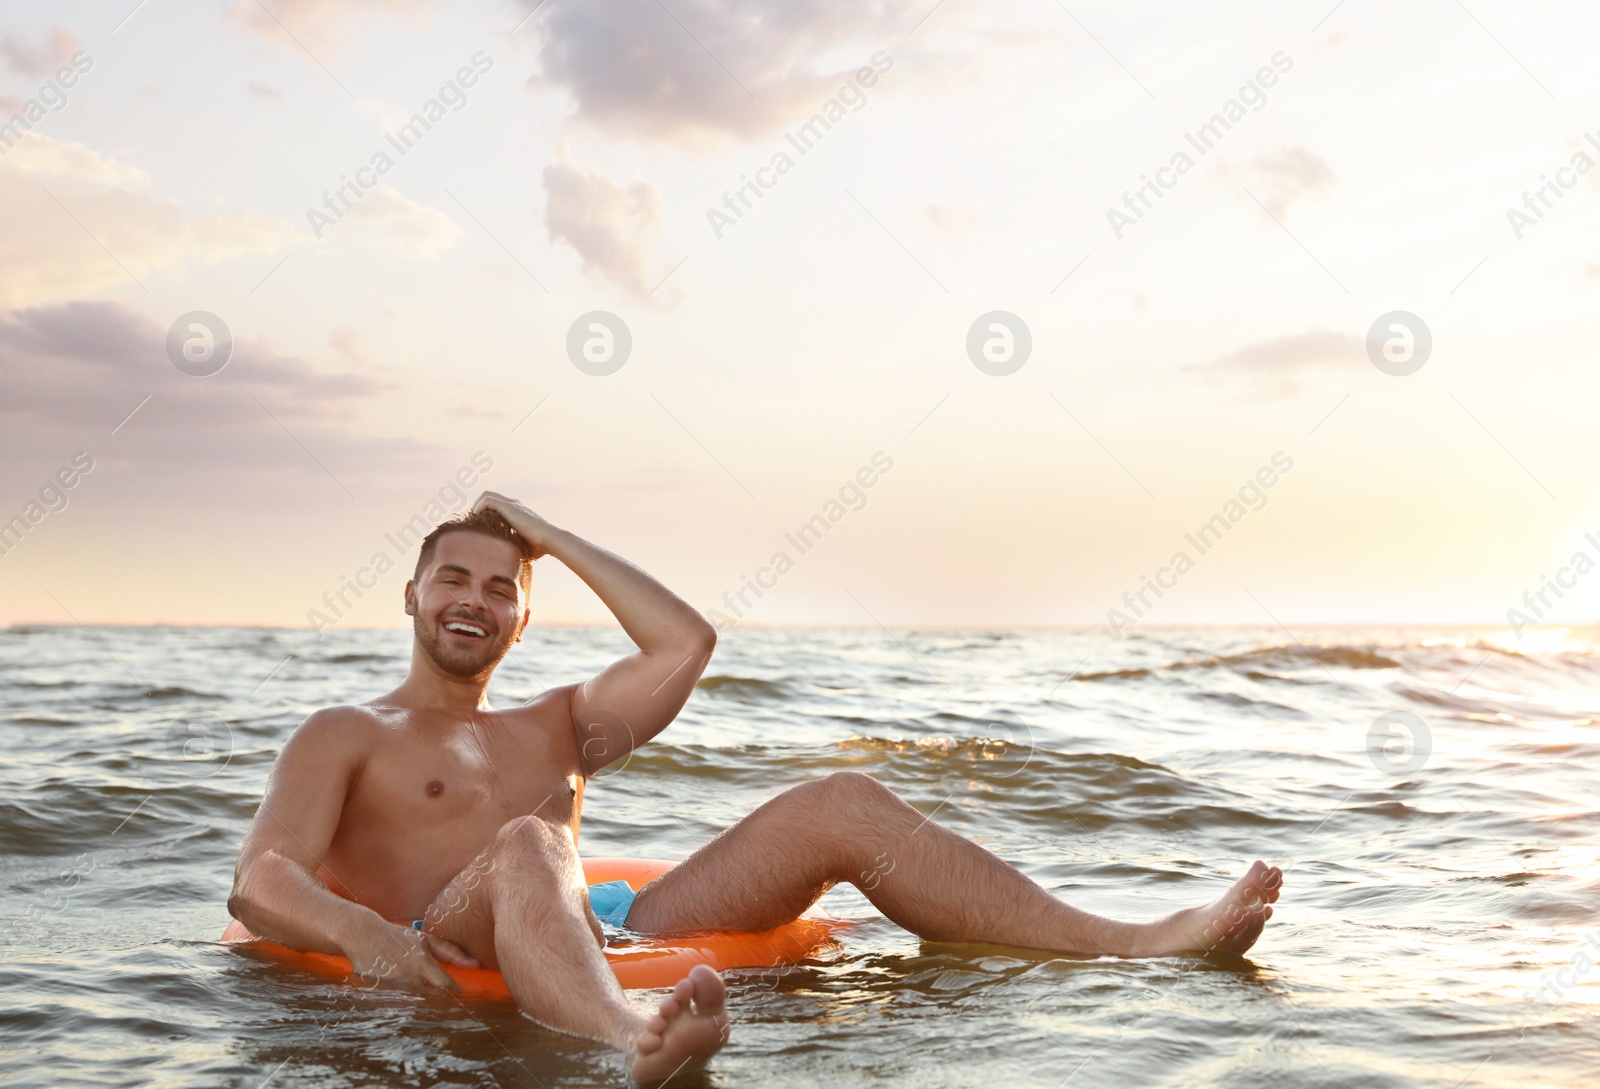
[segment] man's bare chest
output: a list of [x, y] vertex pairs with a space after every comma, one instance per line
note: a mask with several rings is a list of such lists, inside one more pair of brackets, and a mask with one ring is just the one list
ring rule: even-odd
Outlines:
[[575, 747], [570, 737], [552, 736], [550, 731], [533, 729], [511, 730], [499, 725], [480, 722], [395, 732], [381, 741], [368, 756], [346, 802], [347, 815], [390, 827], [418, 830], [466, 824], [494, 828], [518, 816], [534, 814], [563, 823], [575, 823], [582, 790]]

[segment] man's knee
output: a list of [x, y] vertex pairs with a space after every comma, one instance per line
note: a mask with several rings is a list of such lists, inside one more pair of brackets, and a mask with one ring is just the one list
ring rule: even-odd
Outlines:
[[783, 797], [793, 805], [816, 814], [824, 814], [834, 820], [857, 818], [869, 818], [888, 804], [898, 802], [897, 796], [887, 787], [871, 776], [860, 772], [847, 771], [834, 773], [791, 789]]
[[536, 816], [528, 815], [513, 819], [500, 827], [495, 838], [492, 853], [496, 859], [513, 858], [524, 864], [548, 864], [554, 866], [563, 865], [577, 854], [569, 827]]
[[779, 800], [787, 845], [826, 867], [834, 880], [856, 882], [869, 863], [874, 850], [881, 849], [881, 838], [895, 827], [892, 808], [904, 805], [891, 790], [870, 775], [849, 771], [834, 773], [789, 789]]
[[816, 782], [828, 798], [840, 804], [870, 806], [897, 799], [891, 790], [872, 776], [861, 772], [846, 771], [833, 773]]

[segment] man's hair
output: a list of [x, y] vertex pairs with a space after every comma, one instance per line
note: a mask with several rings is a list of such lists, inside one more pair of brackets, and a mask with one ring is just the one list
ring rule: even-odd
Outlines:
[[492, 510], [466, 512], [455, 516], [436, 526], [421, 542], [417, 564], [413, 578], [419, 580], [434, 554], [438, 540], [447, 534], [455, 532], [471, 532], [506, 541], [516, 549], [519, 556], [518, 581], [526, 598], [531, 592], [531, 569], [534, 556], [532, 545], [518, 534], [503, 516]]

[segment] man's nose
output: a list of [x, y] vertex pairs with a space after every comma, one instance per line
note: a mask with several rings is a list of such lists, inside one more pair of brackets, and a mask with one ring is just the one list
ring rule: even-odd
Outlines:
[[485, 615], [488, 611], [482, 588], [474, 586], [470, 586], [456, 596], [456, 604], [471, 611], [475, 615]]

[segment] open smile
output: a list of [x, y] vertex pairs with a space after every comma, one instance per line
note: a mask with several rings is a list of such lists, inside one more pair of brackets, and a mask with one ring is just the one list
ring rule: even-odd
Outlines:
[[484, 627], [470, 621], [452, 620], [444, 624], [444, 630], [466, 638], [476, 639], [487, 638], [488, 632]]

